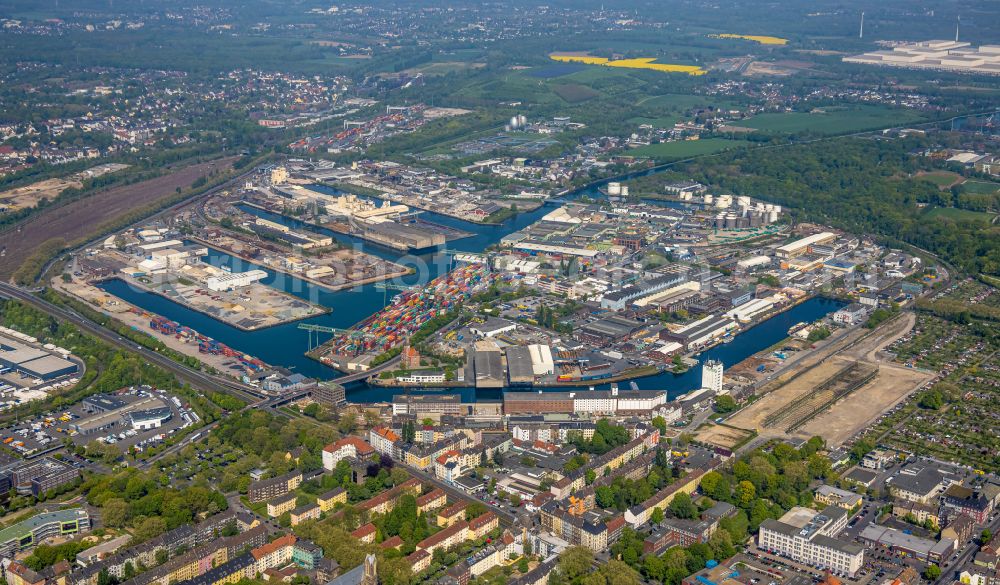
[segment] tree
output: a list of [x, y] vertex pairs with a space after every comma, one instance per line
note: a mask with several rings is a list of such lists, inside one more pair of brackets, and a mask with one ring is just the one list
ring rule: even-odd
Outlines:
[[105, 503], [102, 510], [102, 519], [104, 524], [109, 527], [116, 528], [124, 527], [128, 519], [128, 504], [122, 498], [113, 498]]
[[592, 551], [586, 547], [580, 546], [573, 546], [565, 549], [559, 558], [557, 565], [560, 575], [571, 581], [585, 575], [590, 572], [594, 559]]
[[940, 568], [937, 564], [931, 564], [927, 566], [924, 572], [924, 577], [929, 581], [935, 581], [940, 577], [942, 572]]
[[655, 507], [652, 512], [650, 516], [650, 522], [654, 524], [660, 524], [664, 519], [664, 514], [663, 510], [659, 507]]
[[518, 563], [518, 571], [523, 574], [527, 573], [529, 570], [529, 562], [527, 557], [522, 556]]
[[700, 482], [701, 489], [704, 494], [716, 500], [720, 500], [724, 501], [729, 500], [731, 487], [728, 479], [716, 471], [710, 471], [703, 476]]
[[730, 533], [725, 530], [718, 530], [710, 537], [709, 544], [715, 559], [720, 561], [732, 557], [736, 552]]
[[671, 501], [669, 507], [672, 514], [678, 518], [690, 519], [695, 518], [696, 510], [691, 499], [690, 495], [685, 492], [678, 492]]
[[725, 394], [724, 395], [718, 396], [715, 401], [714, 408], [718, 413], [727, 413], [735, 411], [738, 408], [734, 398], [731, 395]]
[[167, 523], [165, 519], [161, 517], [156, 516], [146, 518], [136, 525], [134, 531], [134, 539], [138, 542], [142, 542], [160, 535], [167, 531]]
[[737, 485], [736, 492], [737, 501], [740, 506], [746, 508], [750, 506], [754, 501], [756, 497], [756, 489], [753, 483], [748, 480], [743, 480]]
[[993, 536], [991, 531], [989, 528], [985, 528], [981, 531], [980, 538], [980, 545], [984, 546], [990, 543]]

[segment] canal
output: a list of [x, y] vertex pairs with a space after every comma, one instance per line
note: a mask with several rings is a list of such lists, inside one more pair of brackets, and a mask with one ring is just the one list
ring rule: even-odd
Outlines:
[[[297, 328], [301, 322], [331, 327], [347, 328], [382, 308], [393, 295], [367, 285], [334, 292], [211, 249], [204, 260], [216, 266], [225, 266], [236, 272], [259, 268], [269, 273], [263, 283], [310, 301], [330, 308], [332, 312], [310, 319], [251, 332], [241, 331], [222, 322], [165, 298], [130, 286], [122, 280], [112, 279], [99, 284], [101, 289], [134, 305], [192, 328], [205, 335], [275, 366], [284, 366], [304, 375], [320, 379], [334, 379], [342, 374], [305, 356], [309, 342], [309, 333]], [[839, 308], [839, 302], [816, 298], [798, 305], [740, 334], [731, 342], [709, 350], [700, 359], [719, 359], [728, 367], [780, 341], [793, 324], [815, 320]], [[296, 228], [309, 228], [329, 235], [345, 245], [414, 268], [415, 274], [397, 279], [398, 283], [407, 285], [425, 283], [448, 269], [450, 257], [442, 253], [402, 256], [396, 251], [327, 229], [308, 226], [303, 222], [244, 205], [244, 211]], [[429, 212], [423, 213], [426, 220], [474, 233], [470, 237], [448, 242], [449, 249], [479, 253], [510, 233], [527, 227], [552, 210], [552, 206], [543, 206], [536, 210], [520, 214], [498, 225], [480, 225]], [[635, 381], [641, 389], [668, 389], [671, 399], [700, 386], [700, 367], [679, 375], [668, 372]], [[348, 386], [347, 399], [354, 402], [389, 400], [398, 391], [356, 383]], [[484, 391], [467, 388], [448, 392], [460, 392], [465, 401], [500, 398], [500, 390]], [[598, 190], [607, 180], [567, 194], [563, 198], [574, 198], [585, 195], [595, 198], [604, 197]], [[653, 168], [630, 174], [626, 179], [659, 172]], [[334, 194], [336, 190], [317, 185], [316, 190]]]

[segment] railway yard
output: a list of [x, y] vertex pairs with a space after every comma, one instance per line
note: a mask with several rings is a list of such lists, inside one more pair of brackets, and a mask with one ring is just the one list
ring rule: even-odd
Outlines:
[[[913, 313], [904, 313], [892, 322], [874, 331], [862, 328], [849, 332], [840, 339], [804, 358], [761, 387], [762, 397], [727, 420], [726, 425], [754, 432], [763, 437], [774, 438], [821, 436], [830, 443], [839, 444], [866, 427], [880, 414], [925, 385], [934, 378], [934, 374], [925, 370], [905, 366], [884, 358], [881, 353], [887, 346], [910, 331], [915, 321]], [[715, 437], [710, 428], [705, 434], [706, 441]]]

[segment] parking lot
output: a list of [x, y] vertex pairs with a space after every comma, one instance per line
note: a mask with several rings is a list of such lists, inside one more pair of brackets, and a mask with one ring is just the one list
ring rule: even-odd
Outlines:
[[[178, 398], [163, 391], [146, 386], [125, 388], [117, 393], [88, 398], [96, 400], [106, 396], [114, 407], [105, 412], [96, 412], [87, 406], [87, 399], [63, 410], [46, 412], [34, 418], [21, 421], [16, 425], [0, 430], [0, 441], [7, 448], [19, 455], [25, 456], [62, 446], [64, 438], [70, 438], [76, 445], [83, 445], [95, 440], [107, 444], [116, 444], [123, 450], [134, 447], [140, 450], [164, 440], [170, 435], [198, 420], [197, 415], [186, 407]], [[157, 423], [134, 422], [133, 415], [142, 416], [151, 413], [156, 409], [169, 409], [169, 418], [164, 410], [161, 417], [167, 419]]]

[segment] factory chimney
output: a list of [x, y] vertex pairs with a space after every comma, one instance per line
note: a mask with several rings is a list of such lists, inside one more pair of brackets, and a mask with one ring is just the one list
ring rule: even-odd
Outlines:
[[862, 10], [861, 14], [861, 18], [859, 34], [859, 39], [863, 39], [864, 16], [866, 14]]

